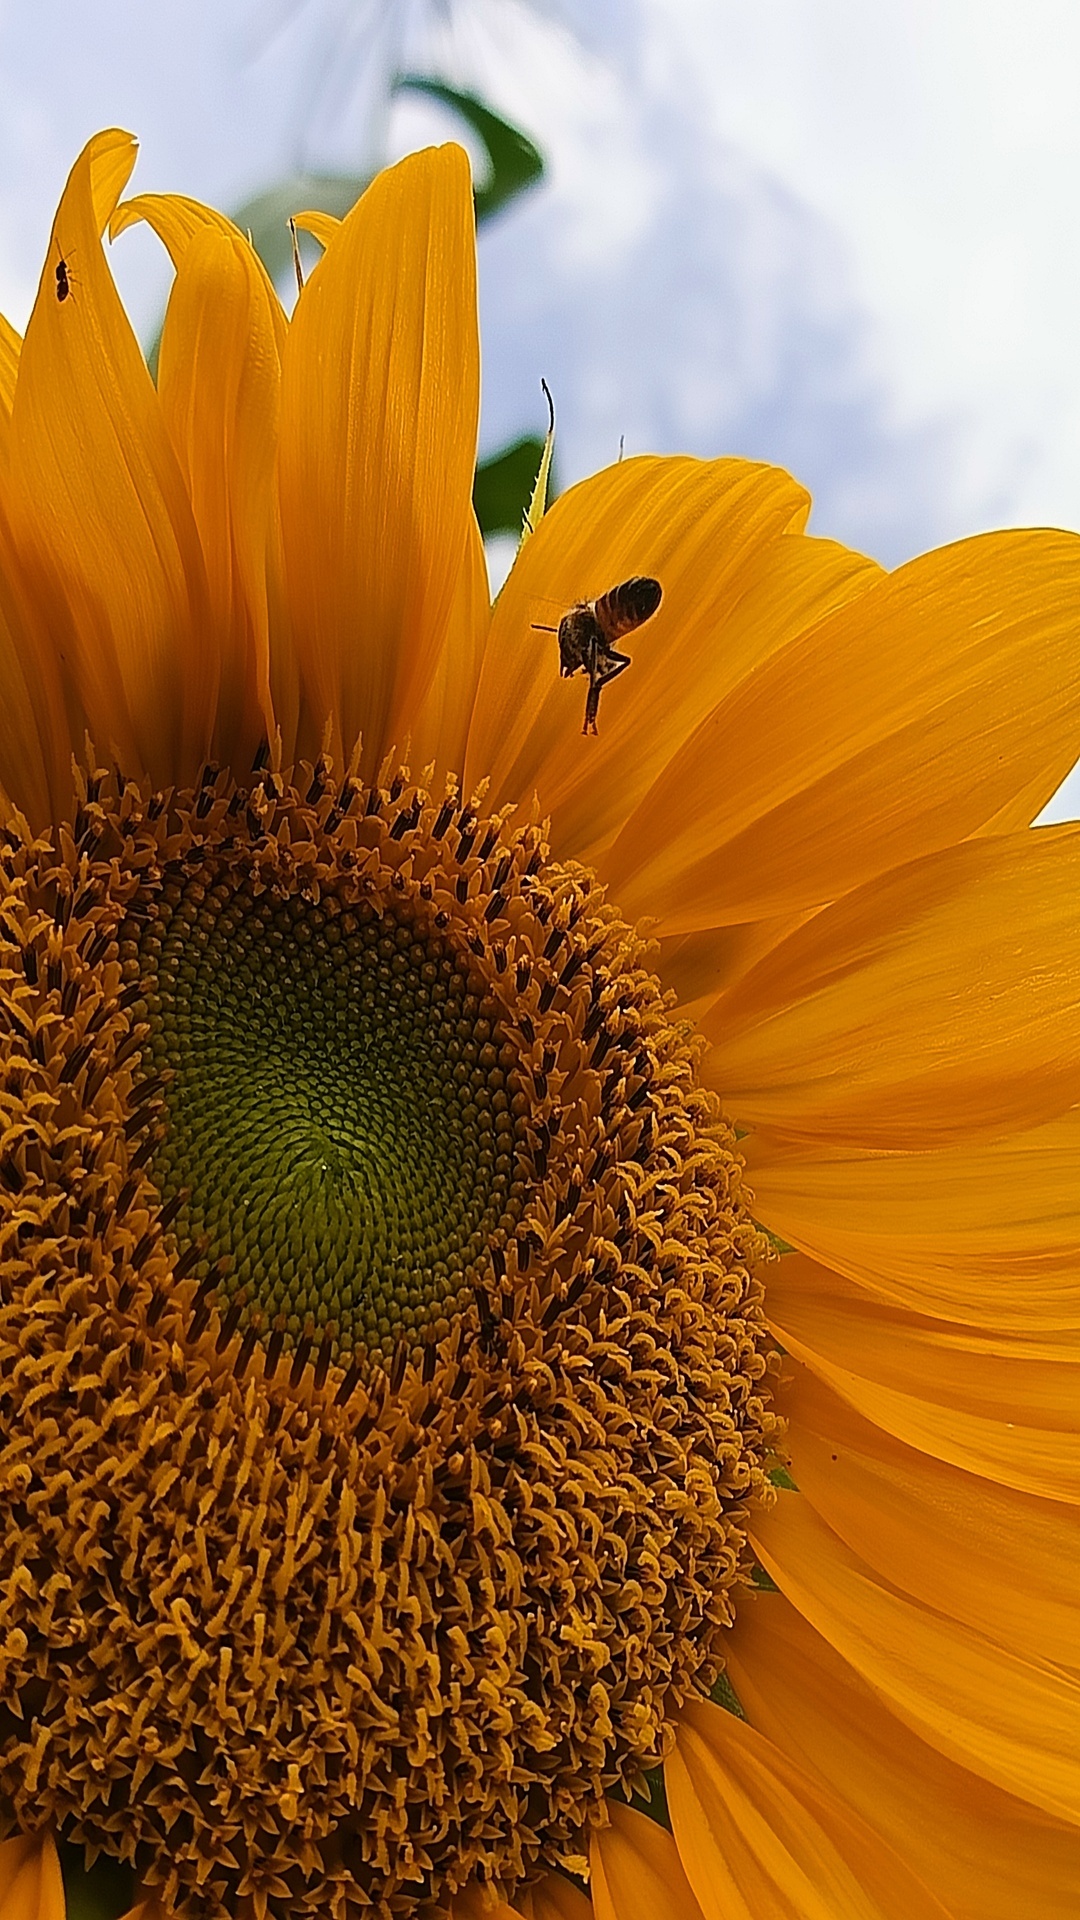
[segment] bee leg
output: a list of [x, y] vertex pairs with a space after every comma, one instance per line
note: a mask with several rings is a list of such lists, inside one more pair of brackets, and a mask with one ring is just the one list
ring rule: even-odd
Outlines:
[[597, 733], [596, 719], [600, 694], [604, 686], [623, 672], [631, 663], [631, 657], [608, 648], [594, 663], [590, 677], [590, 688], [587, 700], [584, 732]]
[[609, 648], [597, 663], [599, 683], [601, 687], [620, 675], [631, 663], [631, 657]]

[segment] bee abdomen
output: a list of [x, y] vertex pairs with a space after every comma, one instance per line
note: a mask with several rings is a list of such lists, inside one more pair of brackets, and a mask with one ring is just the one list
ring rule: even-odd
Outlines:
[[656, 612], [662, 597], [660, 582], [650, 576], [636, 576], [612, 588], [595, 603], [596, 613], [602, 625], [609, 634], [616, 635], [631, 631], [647, 620]]

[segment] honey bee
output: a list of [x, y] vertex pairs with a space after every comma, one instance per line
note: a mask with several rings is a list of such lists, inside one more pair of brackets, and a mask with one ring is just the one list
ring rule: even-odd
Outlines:
[[577, 603], [562, 616], [557, 628], [535, 624], [538, 630], [558, 633], [561, 677], [571, 677], [582, 669], [588, 675], [589, 683], [582, 732], [596, 734], [599, 699], [603, 687], [631, 665], [630, 655], [617, 651], [613, 643], [649, 620], [659, 606], [663, 592], [658, 581], [648, 576], [637, 576], [619, 584], [594, 601]]

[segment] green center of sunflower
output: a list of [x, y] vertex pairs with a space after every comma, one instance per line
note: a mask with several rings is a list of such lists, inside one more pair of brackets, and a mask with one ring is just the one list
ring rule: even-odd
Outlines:
[[496, 1009], [446, 940], [408, 914], [345, 904], [332, 892], [313, 902], [202, 874], [168, 890], [139, 938], [154, 1071], [166, 1070], [167, 1131], [153, 1162], [164, 1200], [181, 1199], [176, 1228], [181, 1246], [205, 1242], [205, 1265], [221, 1264], [223, 1287], [259, 1325], [330, 1338], [331, 1352], [389, 1348], [401, 1334], [446, 1336], [451, 1314], [468, 1304], [481, 1262], [500, 1228], [511, 1231], [521, 1208], [521, 1120], [511, 1111], [513, 1050], [500, 1032]]

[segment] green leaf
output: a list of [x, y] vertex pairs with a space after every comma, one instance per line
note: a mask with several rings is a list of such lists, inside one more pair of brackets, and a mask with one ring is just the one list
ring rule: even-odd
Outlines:
[[658, 1767], [642, 1775], [635, 1784], [632, 1797], [624, 1790], [624, 1795], [636, 1810], [644, 1813], [656, 1823], [670, 1832], [671, 1826], [662, 1767]]
[[[231, 217], [242, 232], [248, 232], [255, 249], [274, 282], [279, 285], [292, 265], [292, 239], [288, 224], [290, 218], [300, 211], [317, 210], [343, 218], [369, 183], [367, 176], [326, 174], [300, 171], [244, 203]], [[147, 364], [156, 381], [162, 329], [160, 324], [147, 350]]]
[[773, 1251], [781, 1256], [797, 1251], [792, 1244], [785, 1241], [779, 1236], [766, 1227], [759, 1221], [754, 1221], [757, 1228], [768, 1240]]
[[549, 409], [549, 424], [535, 481], [527, 508], [524, 514], [519, 547], [536, 531], [547, 509], [549, 490], [553, 490], [552, 467], [555, 432], [555, 417], [553, 400], [546, 381], [542, 379], [541, 384]]
[[710, 1700], [744, 1721], [748, 1718], [727, 1673], [722, 1671], [709, 1694]]
[[540, 181], [545, 171], [544, 159], [536, 145], [522, 132], [505, 121], [474, 94], [458, 90], [436, 79], [417, 75], [403, 75], [395, 82], [395, 90], [407, 90], [422, 93], [448, 106], [458, 114], [481, 140], [485, 150], [489, 171], [487, 180], [474, 190], [477, 224], [488, 219], [515, 197]]
[[[410, 74], [398, 77], [393, 90], [420, 92], [450, 107], [481, 140], [487, 160], [488, 178], [474, 190], [477, 223], [483, 222], [543, 177], [546, 164], [538, 148], [523, 132], [509, 124], [472, 93], [461, 91], [433, 78]], [[236, 225], [251, 236], [253, 244], [274, 282], [280, 284], [292, 262], [292, 242], [288, 227], [290, 217], [303, 210], [317, 210], [343, 219], [370, 182], [370, 175], [297, 171], [244, 203], [232, 215]], [[160, 340], [160, 327], [146, 355], [155, 378]], [[523, 512], [517, 512], [512, 519], [489, 529], [520, 531]], [[530, 487], [538, 464], [534, 461], [529, 480]], [[528, 486], [522, 496], [522, 511], [528, 498]]]
[[279, 283], [292, 263], [292, 243], [288, 225], [289, 218], [303, 210], [317, 210], [343, 219], [369, 183], [368, 176], [347, 174], [322, 174], [300, 171], [246, 202], [232, 217], [241, 231], [249, 231], [256, 250], [274, 281]]
[[133, 1903], [135, 1884], [134, 1870], [127, 1864], [105, 1855], [100, 1855], [92, 1868], [86, 1868], [83, 1847], [62, 1840], [57, 1843], [64, 1889], [67, 1920], [113, 1920], [129, 1911]]
[[[478, 97], [453, 88], [433, 78], [405, 74], [395, 82], [395, 91], [410, 90], [437, 99], [457, 113], [482, 141], [488, 164], [488, 179], [474, 190], [477, 220], [482, 222], [544, 176], [544, 159], [531, 140], [492, 111]], [[249, 231], [257, 251], [275, 282], [285, 275], [291, 262], [291, 241], [287, 224], [290, 216], [309, 208], [344, 218], [369, 183], [369, 175], [299, 171], [245, 202], [232, 217], [242, 231]]]
[[797, 1484], [787, 1466], [783, 1464], [776, 1464], [769, 1469], [768, 1477], [772, 1485], [778, 1489], [792, 1491], [799, 1491]]
[[520, 536], [538, 471], [544, 452], [544, 441], [535, 436], [525, 436], [478, 465], [474, 481], [473, 502], [481, 530], [485, 537], [505, 531]]

